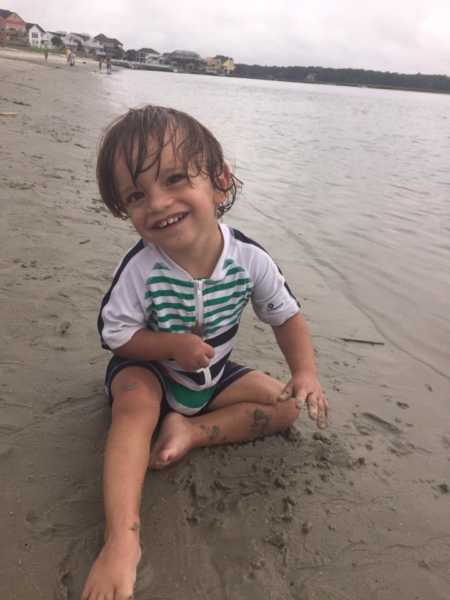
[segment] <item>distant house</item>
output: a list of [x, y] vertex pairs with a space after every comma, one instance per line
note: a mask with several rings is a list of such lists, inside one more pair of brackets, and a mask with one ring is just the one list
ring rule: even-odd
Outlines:
[[136, 51], [137, 53], [137, 61], [149, 64], [158, 63], [161, 57], [160, 53], [155, 50], [151, 48], [142, 48]]
[[67, 33], [59, 31], [57, 32], [51, 31], [47, 31], [45, 37], [45, 43], [48, 49], [63, 49], [65, 46], [63, 39], [66, 34]]
[[200, 57], [198, 53], [192, 51], [176, 50], [169, 53], [164, 53], [161, 58], [161, 62], [172, 65], [181, 71], [188, 72], [195, 72], [200, 73], [206, 71], [207, 61]]
[[72, 35], [76, 36], [81, 42], [84, 50], [86, 54], [90, 54], [95, 55], [103, 52], [103, 48], [102, 44], [98, 41], [94, 39], [94, 37], [89, 34], [85, 33], [73, 33]]
[[32, 23], [27, 23], [26, 28], [28, 36], [28, 42], [31, 47], [36, 47], [38, 48], [46, 46], [47, 39], [47, 35], [44, 29], [40, 25]]
[[88, 54], [99, 56], [104, 55], [104, 48], [102, 44], [92, 36], [88, 36], [90, 37], [84, 41], [84, 47]]
[[78, 53], [82, 53], [84, 46], [84, 40], [82, 36], [78, 34], [70, 33], [65, 34], [62, 38], [63, 43], [64, 42], [65, 47]]
[[121, 59], [124, 54], [123, 45], [120, 41], [115, 38], [109, 38], [103, 34], [99, 34], [93, 38], [93, 39], [101, 44], [103, 48], [105, 53], [111, 57]]
[[215, 55], [217, 56], [207, 58], [207, 63], [206, 72], [210, 74], [223, 75], [231, 75], [235, 69], [235, 66], [233, 58], [222, 55]]
[[7, 43], [22, 45], [27, 45], [27, 36], [26, 23], [17, 13], [4, 9], [0, 9], [0, 43], [3, 44], [9, 44]]
[[72, 32], [65, 35], [63, 39], [65, 46], [73, 50], [77, 53], [94, 56], [102, 55], [104, 52], [103, 45], [93, 37], [86, 33], [76, 33]]

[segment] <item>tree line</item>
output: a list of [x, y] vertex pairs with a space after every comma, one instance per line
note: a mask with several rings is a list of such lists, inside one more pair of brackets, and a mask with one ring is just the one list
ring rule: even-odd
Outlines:
[[412, 90], [446, 93], [450, 93], [450, 77], [443, 75], [407, 74], [359, 69], [291, 66], [289, 67], [250, 65], [238, 63], [232, 76], [239, 77], [284, 81], [359, 86]]

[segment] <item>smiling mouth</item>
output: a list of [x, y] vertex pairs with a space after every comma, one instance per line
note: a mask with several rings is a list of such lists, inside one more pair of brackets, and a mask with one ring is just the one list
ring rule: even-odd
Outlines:
[[178, 223], [184, 219], [187, 215], [189, 213], [180, 213], [175, 215], [171, 216], [166, 219], [159, 221], [152, 226], [152, 229], [159, 229], [157, 230], [165, 229]]

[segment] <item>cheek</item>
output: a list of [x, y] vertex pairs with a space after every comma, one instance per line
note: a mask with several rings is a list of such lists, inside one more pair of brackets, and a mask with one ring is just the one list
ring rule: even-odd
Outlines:
[[127, 212], [128, 218], [131, 224], [134, 228], [138, 230], [143, 228], [142, 227], [144, 226], [144, 222], [142, 216], [140, 216], [138, 212], [128, 209]]

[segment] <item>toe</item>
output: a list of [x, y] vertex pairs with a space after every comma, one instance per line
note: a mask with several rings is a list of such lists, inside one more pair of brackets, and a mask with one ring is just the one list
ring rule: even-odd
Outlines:
[[134, 598], [133, 591], [127, 590], [118, 591], [115, 592], [114, 600], [133, 600]]
[[159, 456], [152, 465], [152, 468], [158, 470], [160, 470], [167, 466], [168, 464], [167, 460], [166, 460], [160, 456]]
[[159, 456], [159, 463], [165, 465], [169, 464], [173, 458], [173, 454], [170, 450], [161, 451], [161, 452]]

